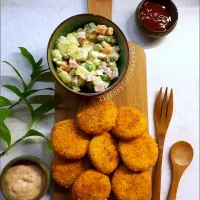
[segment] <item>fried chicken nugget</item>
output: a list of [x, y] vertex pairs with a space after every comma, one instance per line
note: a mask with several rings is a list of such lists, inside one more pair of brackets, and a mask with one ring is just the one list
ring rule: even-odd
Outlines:
[[88, 134], [101, 134], [108, 131], [112, 129], [112, 128], [115, 124], [117, 115], [117, 108], [113, 101], [109, 100], [101, 101], [95, 101], [93, 100], [87, 105], [80, 107], [76, 116], [77, 123], [80, 129], [81, 129]]
[[119, 200], [144, 200], [148, 198], [149, 198], [151, 190], [151, 178], [150, 173], [149, 171], [137, 172], [132, 171], [128, 169], [125, 165], [121, 165], [118, 169], [116, 169], [113, 175], [112, 180], [112, 190], [117, 198]]
[[95, 170], [91, 169], [92, 170], [88, 170], [81, 174], [75, 181], [72, 188], [72, 195], [74, 199], [75, 200], [105, 200], [109, 197], [111, 190], [111, 186], [109, 178], [105, 175]]
[[119, 108], [117, 118], [116, 124], [113, 128], [112, 131], [115, 136], [123, 140], [131, 140], [145, 132], [147, 128], [147, 120], [145, 116], [138, 110], [130, 106], [124, 106]]
[[88, 158], [83, 158], [79, 160], [65, 160], [59, 157], [60, 156], [55, 156], [52, 161], [51, 166], [52, 170], [52, 174], [53, 178], [57, 184], [58, 184], [65, 187], [66, 188], [70, 188], [72, 185], [75, 179], [82, 173], [90, 168], [90, 162]]
[[53, 151], [56, 153], [61, 157], [65, 159], [79, 159], [83, 157], [84, 157], [87, 152], [88, 147], [89, 143], [89, 138], [87, 135], [83, 134], [81, 130], [77, 127], [75, 120], [67, 120], [61, 121], [55, 124], [51, 135]]
[[120, 159], [117, 147], [117, 142], [112, 135], [106, 132], [104, 134], [95, 136], [91, 141], [89, 145], [88, 154], [92, 163], [95, 167], [97, 169], [101, 172], [104, 173], [110, 173], [114, 171], [118, 165], [120, 161]]
[[122, 159], [125, 165], [130, 169], [136, 171], [142, 171], [146, 170], [155, 165], [156, 162], [158, 157], [158, 148], [157, 144], [153, 139], [148, 133], [144, 133], [144, 134], [138, 137], [131, 141], [120, 141], [118, 145], [118, 149], [120, 153]]

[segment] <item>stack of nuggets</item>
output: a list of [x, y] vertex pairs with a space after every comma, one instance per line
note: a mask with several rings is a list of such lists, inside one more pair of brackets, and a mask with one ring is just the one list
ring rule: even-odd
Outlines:
[[52, 131], [52, 143], [54, 151], [56, 155], [52, 162], [52, 171], [54, 180], [59, 184], [67, 188], [72, 188], [72, 195], [75, 200], [104, 200], [109, 198], [111, 192], [111, 188], [118, 200], [145, 200], [150, 195], [151, 183], [151, 177], [148, 169], [155, 165], [158, 155], [158, 148], [156, 143], [147, 132], [147, 120], [143, 114], [138, 110], [130, 106], [124, 106], [118, 109], [112, 100], [106, 100], [104, 101], [93, 101], [79, 108], [76, 116], [76, 120], [66, 120], [56, 123]]

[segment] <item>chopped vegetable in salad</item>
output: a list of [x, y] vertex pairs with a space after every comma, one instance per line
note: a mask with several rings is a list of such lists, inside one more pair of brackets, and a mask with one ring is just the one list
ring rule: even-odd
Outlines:
[[75, 91], [79, 91], [86, 90], [90, 92], [101, 92], [105, 90], [110, 84], [112, 80], [116, 79], [119, 75], [118, 71], [117, 62], [120, 56], [119, 52], [120, 50], [116, 43], [116, 39], [113, 35], [114, 31], [112, 27], [108, 27], [104, 25], [97, 25], [93, 22], [89, 22], [91, 23], [85, 25], [84, 28], [79, 28], [78, 30], [68, 34], [67, 36], [60, 36], [56, 42], [54, 51], [52, 49], [52, 57], [54, 62], [56, 63], [57, 73], [62, 82]]

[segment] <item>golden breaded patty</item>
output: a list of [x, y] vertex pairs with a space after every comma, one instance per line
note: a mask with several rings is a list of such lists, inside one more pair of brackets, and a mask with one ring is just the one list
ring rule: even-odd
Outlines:
[[113, 136], [106, 132], [104, 134], [95, 136], [91, 141], [89, 145], [88, 154], [92, 163], [95, 167], [97, 169], [101, 172], [104, 173], [110, 173], [114, 171], [115, 170], [119, 163], [120, 159], [117, 147], [117, 142], [114, 138]]
[[119, 108], [117, 118], [116, 124], [113, 128], [112, 131], [115, 136], [121, 139], [126, 140], [131, 140], [136, 137], [140, 135], [146, 131], [147, 127], [147, 120], [145, 116], [138, 110], [130, 106], [124, 106]]
[[88, 158], [83, 158], [79, 160], [65, 160], [59, 157], [60, 156], [55, 156], [53, 159], [51, 164], [52, 172], [53, 179], [54, 179], [56, 183], [67, 188], [71, 187], [75, 179], [82, 173], [90, 168], [90, 162]]
[[117, 108], [113, 101], [109, 100], [101, 101], [95, 100], [97, 101], [92, 101], [86, 105], [83, 106], [78, 109], [78, 112], [76, 116], [77, 124], [80, 128], [81, 129], [88, 134], [101, 134], [112, 129], [112, 128], [115, 124], [117, 115]]
[[158, 148], [157, 144], [153, 139], [148, 133], [145, 133], [131, 141], [120, 141], [118, 145], [118, 149], [120, 153], [122, 159], [125, 165], [130, 169], [136, 171], [143, 171], [150, 168], [150, 167], [154, 166], [157, 160], [158, 156]]
[[61, 157], [65, 159], [79, 159], [83, 157], [84, 157], [87, 152], [88, 147], [89, 143], [89, 138], [87, 135], [83, 134], [81, 130], [77, 127], [75, 120], [67, 120], [61, 121], [55, 124], [51, 135], [53, 151], [56, 153]]
[[125, 165], [121, 165], [118, 169], [116, 169], [113, 175], [112, 180], [112, 190], [117, 198], [119, 200], [144, 200], [150, 197], [151, 185], [151, 178], [150, 173], [149, 171], [137, 172], [132, 171], [128, 169]]
[[111, 186], [109, 178], [105, 175], [95, 170], [91, 170], [93, 169], [86, 171], [79, 176], [75, 181], [72, 188], [72, 195], [74, 199], [75, 200], [105, 200], [109, 197], [111, 190]]

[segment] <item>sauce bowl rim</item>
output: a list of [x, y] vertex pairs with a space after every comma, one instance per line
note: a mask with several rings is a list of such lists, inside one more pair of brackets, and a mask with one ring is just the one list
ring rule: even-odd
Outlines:
[[32, 162], [37, 166], [39, 166], [41, 170], [44, 174], [46, 178], [46, 183], [43, 188], [43, 189], [40, 194], [36, 197], [36, 200], [38, 199], [38, 200], [42, 198], [47, 192], [49, 188], [50, 182], [50, 172], [45, 162], [39, 158], [35, 156], [29, 155], [21, 155], [23, 156], [19, 156], [11, 160], [6, 164], [1, 173], [0, 177], [3, 177], [0, 180], [0, 188], [3, 195], [6, 199], [9, 199], [9, 195], [5, 191], [3, 188], [3, 184], [5, 184], [5, 177], [8, 170], [14, 165], [21, 161], [28, 161]]

